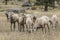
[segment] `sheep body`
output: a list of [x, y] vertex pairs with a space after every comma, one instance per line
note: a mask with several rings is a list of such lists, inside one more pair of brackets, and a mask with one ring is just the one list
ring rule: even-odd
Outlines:
[[34, 31], [36, 31], [38, 27], [39, 29], [41, 26], [42, 30], [42, 32], [44, 27], [45, 29], [45, 33], [46, 31], [46, 24], [49, 30], [49, 18], [47, 16], [43, 16], [38, 18], [37, 18], [34, 25]]
[[28, 14], [26, 19], [26, 23], [27, 31], [33, 32], [32, 31], [33, 25], [33, 21], [31, 16], [32, 15]]
[[50, 21], [51, 19], [51, 26], [56, 28], [56, 27], [58, 24], [58, 18], [56, 14], [55, 14], [51, 17]]

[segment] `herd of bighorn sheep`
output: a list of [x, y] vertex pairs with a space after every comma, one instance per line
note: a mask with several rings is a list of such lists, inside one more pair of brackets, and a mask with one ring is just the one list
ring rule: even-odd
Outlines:
[[[18, 26], [18, 30], [21, 32], [22, 30], [24, 32], [26, 28], [26, 31], [30, 32], [34, 32], [38, 30], [36, 29], [42, 28], [42, 31], [46, 32], [46, 29], [47, 27], [49, 32], [50, 28], [51, 27], [55, 27], [56, 28], [58, 24], [58, 18], [56, 14], [54, 14], [50, 19], [48, 16], [44, 16], [38, 17], [34, 14], [19, 13], [18, 15], [18, 13], [10, 12], [6, 12], [5, 14], [7, 18], [7, 22], [8, 20], [11, 24], [10, 29], [11, 27], [11, 31], [14, 30], [15, 30], [15, 25], [17, 21]], [[13, 30], [12, 28], [13, 25]]]

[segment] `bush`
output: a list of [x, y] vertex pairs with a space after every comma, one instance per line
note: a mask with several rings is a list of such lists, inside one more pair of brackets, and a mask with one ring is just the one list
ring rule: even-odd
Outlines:
[[32, 10], [36, 10], [36, 6], [32, 6], [31, 10], [32, 8]]

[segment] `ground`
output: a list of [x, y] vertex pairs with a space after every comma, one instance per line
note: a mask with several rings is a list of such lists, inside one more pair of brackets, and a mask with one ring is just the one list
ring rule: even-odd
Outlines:
[[[41, 29], [40, 29], [36, 32], [29, 34], [31, 33], [25, 32], [19, 32], [17, 27], [16, 25], [16, 30], [11, 32], [10, 29], [10, 23], [8, 22], [7, 21], [5, 14], [4, 13], [6, 12], [0, 12], [0, 40], [60, 40], [60, 25], [59, 26], [58, 25], [56, 29], [52, 29], [51, 27], [50, 32], [48, 32], [45, 34], [44, 35]], [[58, 9], [53, 9], [55, 10], [51, 10], [47, 12], [46, 12], [39, 10], [33, 10], [33, 11], [31, 10], [27, 10], [27, 13], [33, 13], [37, 15], [39, 17], [45, 15], [49, 17], [50, 18], [53, 14], [57, 14], [59, 22], [59, 25], [60, 23], [60, 10]]]

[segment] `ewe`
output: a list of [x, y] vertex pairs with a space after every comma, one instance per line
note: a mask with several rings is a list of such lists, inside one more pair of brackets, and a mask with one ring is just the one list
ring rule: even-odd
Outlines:
[[[43, 16], [36, 19], [34, 26], [33, 27], [35, 32], [37, 30], [37, 28], [40, 28], [41, 27], [42, 28], [42, 32], [45, 29], [45, 32], [46, 32], [46, 24], [48, 29], [49, 29], [49, 26], [51, 26], [49, 25], [49, 18], [47, 16]], [[43, 29], [44, 28], [44, 29]]]
[[7, 19], [10, 23], [11, 24], [10, 27], [12, 32], [12, 24], [14, 24], [14, 27], [13, 27], [15, 31], [15, 27], [16, 21], [18, 24], [18, 18], [19, 18], [18, 14], [16, 14], [12, 12], [6, 12], [5, 14], [7, 18]]
[[51, 17], [50, 22], [51, 26], [56, 28], [58, 25], [58, 18], [56, 14], [55, 14]]

